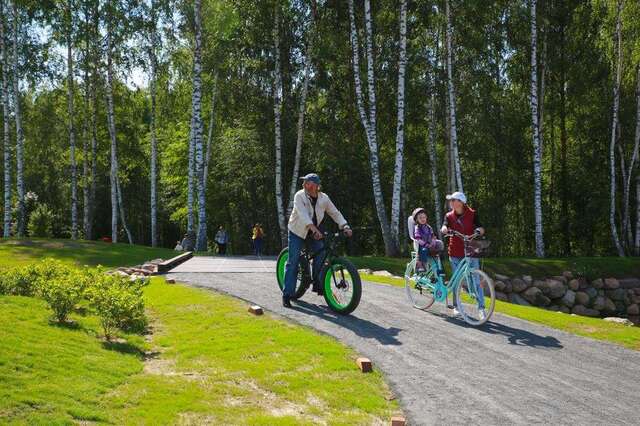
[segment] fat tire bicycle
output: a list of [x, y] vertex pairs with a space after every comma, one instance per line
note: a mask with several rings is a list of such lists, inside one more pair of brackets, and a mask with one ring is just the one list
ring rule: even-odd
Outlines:
[[[361, 299], [362, 287], [360, 276], [355, 266], [347, 258], [336, 256], [334, 252], [338, 241], [343, 237], [343, 233], [324, 233], [324, 245], [322, 249], [314, 252], [306, 242], [301, 252], [300, 256], [298, 272], [293, 300], [301, 299], [310, 287], [323, 296], [328, 306], [333, 312], [344, 315], [350, 314], [356, 309]], [[284, 291], [284, 279], [286, 266], [289, 256], [289, 250], [286, 246], [280, 253], [277, 260], [276, 269], [277, 280], [281, 291]], [[324, 261], [319, 273], [315, 273], [312, 267], [314, 256], [323, 255]]]
[[[429, 256], [428, 262], [424, 265], [425, 272], [416, 272], [416, 263], [418, 259], [417, 251], [413, 251], [411, 261], [407, 264], [404, 276], [406, 294], [415, 309], [427, 310], [436, 302], [447, 303], [449, 295], [452, 294], [457, 307], [465, 322], [473, 326], [480, 326], [490, 319], [495, 307], [495, 291], [492, 279], [482, 270], [471, 267], [470, 262], [470, 255], [473, 250], [470, 246], [470, 242], [476, 238], [478, 234], [468, 236], [452, 230], [448, 236], [452, 238], [460, 238], [464, 241], [465, 256], [448, 282], [445, 279], [441, 261], [438, 255]], [[482, 293], [484, 301], [484, 317], [480, 312], [481, 308], [480, 297]]]

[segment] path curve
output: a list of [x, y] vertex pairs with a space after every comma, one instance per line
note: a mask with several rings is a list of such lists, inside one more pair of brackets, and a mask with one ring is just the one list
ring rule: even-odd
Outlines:
[[351, 316], [337, 316], [327, 309], [323, 298], [310, 292], [290, 310], [282, 307], [274, 275], [275, 263], [274, 259], [196, 257], [170, 272], [167, 276], [191, 285], [223, 292], [259, 305], [270, 311], [334, 337], [368, 357], [383, 371], [411, 424], [631, 424], [640, 424], [640, 353], [614, 345], [577, 336], [496, 313], [484, 327], [477, 329], [449, 316], [440, 305], [425, 313], [409, 306], [402, 289], [365, 282], [361, 304]]

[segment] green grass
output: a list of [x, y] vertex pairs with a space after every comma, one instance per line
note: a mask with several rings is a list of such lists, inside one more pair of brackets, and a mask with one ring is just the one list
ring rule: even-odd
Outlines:
[[[148, 339], [134, 335], [121, 335], [119, 343], [107, 343], [99, 338], [100, 328], [96, 316], [77, 312], [71, 315], [72, 326], [60, 326], [50, 323], [51, 313], [40, 299], [0, 295], [0, 423], [27, 424], [67, 424], [81, 422], [128, 424], [318, 424], [360, 424], [385, 423], [399, 408], [379, 372], [363, 375], [355, 365], [356, 353], [333, 339], [266, 314], [258, 318], [248, 313], [246, 304], [223, 295], [179, 285], [170, 285], [156, 277], [145, 290], [145, 299], [153, 332]], [[1, 244], [3, 265], [25, 263], [44, 256], [60, 258], [70, 263], [116, 265], [138, 263], [148, 258], [162, 257], [162, 250], [94, 243], [74, 243], [58, 241], [37, 241], [33, 243]], [[146, 350], [156, 354], [152, 357], [144, 356]], [[9, 255], [14, 261], [9, 263], [4, 256]]]
[[0, 239], [0, 267], [5, 267], [25, 264], [46, 257], [52, 257], [69, 264], [112, 267], [135, 265], [154, 258], [161, 258], [166, 259], [176, 256], [176, 252], [169, 249], [160, 249], [136, 245], [106, 243], [97, 241], [78, 241], [46, 239], [25, 240], [9, 239], [11, 240]]
[[[509, 276], [515, 276], [530, 275], [535, 278], [544, 278], [557, 275], [561, 275], [563, 271], [571, 271], [577, 275], [584, 276], [590, 279], [610, 277], [620, 278], [631, 277], [640, 277], [640, 258], [634, 257], [621, 258], [617, 257], [577, 257], [573, 258], [552, 258], [548, 259], [526, 258], [482, 258], [483, 269], [490, 274], [498, 273]], [[358, 268], [368, 268], [374, 270], [386, 270], [396, 275], [402, 276], [409, 259], [367, 256], [350, 258]], [[444, 262], [447, 272], [449, 267], [448, 262]]]
[[[583, 336], [618, 344], [634, 350], [640, 350], [640, 327], [632, 327], [608, 322], [598, 318], [592, 318], [565, 314], [534, 307], [518, 305], [496, 300], [495, 311], [507, 315], [547, 326], [556, 329]], [[398, 278], [361, 274], [362, 280], [400, 287], [404, 287], [404, 280]]]

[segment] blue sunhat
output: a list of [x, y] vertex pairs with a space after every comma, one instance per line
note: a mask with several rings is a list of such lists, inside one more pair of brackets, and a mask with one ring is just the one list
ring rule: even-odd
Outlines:
[[316, 184], [320, 185], [320, 178], [318, 174], [314, 173], [310, 173], [306, 175], [299, 178], [301, 180], [312, 182]]

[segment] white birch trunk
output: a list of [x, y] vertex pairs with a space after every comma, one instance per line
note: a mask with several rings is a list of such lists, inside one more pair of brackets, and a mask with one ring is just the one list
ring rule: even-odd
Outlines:
[[156, 124], [156, 102], [157, 68], [157, 23], [156, 0], [151, 0], [151, 32], [150, 36], [151, 45], [149, 50], [151, 71], [150, 86], [151, 108], [150, 131], [151, 135], [150, 176], [150, 202], [151, 224], [151, 243], [152, 247], [157, 247], [158, 243], [157, 232], [157, 147]]
[[24, 136], [22, 124], [22, 118], [20, 100], [18, 62], [18, 46], [19, 16], [16, 1], [12, 1], [13, 17], [13, 59], [12, 63], [13, 67], [13, 100], [16, 131], [16, 184], [18, 201], [17, 210], [17, 228], [16, 233], [19, 238], [25, 236], [25, 190], [23, 177], [24, 163]]
[[287, 239], [287, 228], [284, 208], [283, 195], [282, 172], [282, 143], [281, 124], [282, 98], [283, 94], [281, 74], [279, 29], [280, 23], [280, 6], [279, 1], [276, 1], [273, 35], [274, 41], [274, 114], [275, 140], [275, 191], [278, 220], [282, 245], [285, 246]]
[[407, 62], [406, 45], [407, 21], [407, 4], [406, 0], [400, 0], [400, 23], [399, 46], [398, 75], [397, 100], [397, 119], [395, 161], [392, 196], [391, 217], [390, 230], [395, 245], [399, 248], [399, 225], [401, 201], [401, 190], [403, 178], [404, 150], [405, 103], [405, 75]]
[[78, 236], [77, 203], [77, 168], [75, 152], [74, 106], [74, 86], [73, 65], [72, 42], [72, 13], [70, 1], [67, 1], [68, 24], [66, 36], [67, 48], [67, 97], [68, 119], [68, 127], [70, 151], [71, 185], [71, 239], [75, 240]]
[[215, 108], [217, 88], [217, 82], [218, 78], [217, 73], [214, 72], [214, 78], [213, 87], [211, 95], [211, 109], [209, 123], [208, 134], [206, 146], [206, 151], [204, 167], [203, 174], [203, 183], [206, 194], [209, 172], [209, 168], [211, 156], [212, 147], [213, 131], [215, 124]]
[[538, 95], [537, 91], [538, 87], [537, 58], [537, 19], [536, 6], [537, 0], [530, 0], [531, 44], [531, 97], [530, 101], [531, 105], [533, 144], [534, 155], [533, 157], [534, 179], [534, 204], [535, 226], [535, 235], [536, 257], [545, 257], [545, 250], [543, 238], [542, 205], [542, 187], [541, 164], [541, 150], [538, 107]]
[[636, 178], [636, 216], [635, 235], [634, 246], [636, 255], [640, 255], [640, 174]]
[[365, 16], [367, 56], [368, 60], [367, 71], [367, 76], [369, 92], [369, 114], [366, 114], [360, 76], [359, 53], [359, 45], [356, 27], [353, 0], [349, 0], [350, 36], [352, 51], [352, 61], [356, 94], [356, 102], [361, 122], [365, 130], [369, 149], [369, 155], [372, 180], [372, 186], [376, 210], [387, 255], [395, 254], [397, 249], [391, 236], [381, 184], [379, 164], [379, 158], [376, 125], [375, 85], [372, 44], [371, 16], [369, 0], [365, 0]]
[[446, 10], [446, 26], [447, 62], [448, 90], [450, 121], [450, 131], [451, 153], [453, 161], [455, 182], [458, 191], [463, 191], [463, 184], [457, 137], [457, 119], [456, 112], [455, 85], [453, 75], [453, 52], [452, 43], [453, 33], [450, 8], [450, 1], [446, 0], [445, 4]]
[[194, 0], [195, 39], [194, 54], [192, 108], [192, 118], [195, 154], [195, 161], [197, 181], [198, 205], [198, 226], [196, 244], [196, 251], [207, 251], [207, 246], [206, 199], [204, 184], [204, 172], [203, 128], [201, 112], [202, 106], [202, 88], [201, 73], [202, 67], [201, 63], [202, 39], [201, 6], [201, 0]]
[[116, 176], [117, 195], [120, 218], [122, 224], [124, 229], [127, 236], [128, 242], [131, 246], [133, 243], [133, 238], [128, 226], [127, 225], [125, 216], [123, 199], [121, 190], [121, 186], [120, 181], [118, 176]]
[[89, 102], [90, 82], [88, 69], [89, 65], [88, 55], [89, 55], [88, 41], [85, 39], [85, 65], [83, 82], [84, 86], [83, 106], [84, 108], [82, 133], [83, 149], [82, 161], [83, 165], [82, 183], [83, 195], [83, 225], [84, 239], [91, 240], [91, 211], [90, 188], [89, 150]]
[[0, 0], [0, 52], [2, 63], [2, 93], [3, 115], [3, 135], [4, 169], [4, 206], [3, 229], [3, 238], [9, 238], [11, 234], [12, 205], [11, 202], [12, 193], [11, 172], [11, 151], [9, 129], [9, 119], [10, 113], [9, 102], [9, 89], [8, 85], [9, 71], [7, 56], [7, 47], [5, 43], [5, 21], [4, 2]]
[[113, 76], [112, 44], [111, 37], [111, 22], [112, 16], [109, 15], [107, 23], [107, 32], [106, 36], [107, 46], [106, 52], [107, 56], [107, 76], [105, 86], [107, 101], [107, 113], [108, 127], [110, 138], [110, 167], [111, 209], [112, 217], [111, 224], [112, 242], [116, 243], [118, 239], [118, 204], [117, 175], [118, 171], [117, 160], [117, 145], [113, 99], [113, 90], [112, 86]]
[[624, 250], [619, 239], [616, 222], [616, 179], [615, 150], [617, 138], [618, 119], [619, 109], [619, 96], [622, 72], [621, 23], [622, 1], [618, 0], [617, 6], [616, 29], [616, 41], [615, 43], [617, 55], [616, 76], [614, 87], [614, 99], [612, 125], [609, 156], [610, 166], [610, 214], [609, 218], [613, 242], [616, 248], [618, 255], [622, 257], [625, 255]]
[[306, 49], [304, 73], [299, 103], [298, 114], [296, 147], [294, 160], [294, 164], [290, 186], [287, 213], [287, 217], [292, 213], [294, 197], [299, 184], [299, 171], [301, 159], [302, 146], [304, 138], [304, 124], [306, 108], [306, 101], [308, 93], [308, 89], [310, 76], [311, 61], [310, 54], [312, 46], [312, 42], [310, 41]]

